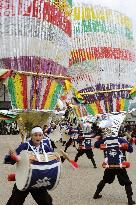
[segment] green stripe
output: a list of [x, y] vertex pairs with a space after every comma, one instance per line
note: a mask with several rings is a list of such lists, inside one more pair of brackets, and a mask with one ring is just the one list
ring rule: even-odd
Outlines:
[[135, 92], [131, 94], [130, 93], [131, 98], [132, 98], [136, 97], [136, 92]]
[[77, 111], [78, 110], [74, 107], [73, 109], [74, 113], [77, 117], [79, 117]]
[[74, 32], [75, 34], [79, 33], [96, 32], [109, 33], [115, 35], [119, 35], [127, 37], [130, 40], [134, 39], [133, 38], [133, 32], [129, 29], [116, 24], [112, 24], [112, 27], [111, 25], [104, 22], [105, 21], [91, 20], [83, 20], [82, 23], [81, 25], [81, 22], [79, 22], [74, 24]]
[[94, 115], [95, 115], [95, 114], [90, 104], [86, 104], [85, 106], [88, 113]]
[[72, 0], [67, 0], [67, 1], [72, 8]]
[[49, 109], [51, 110], [55, 109], [55, 107], [57, 103], [58, 97], [59, 99], [59, 94], [61, 93], [62, 89], [62, 85], [60, 84], [59, 83], [56, 87], [55, 91], [54, 89], [54, 94], [52, 95], [51, 104]]
[[5, 120], [5, 122], [9, 124], [14, 122], [16, 119], [11, 119], [9, 120]]
[[129, 105], [129, 99], [125, 99], [124, 107], [124, 111], [128, 111]]
[[15, 91], [13, 79], [10, 77], [8, 80], [8, 89], [10, 94], [11, 102], [13, 108], [17, 108], [16, 99], [15, 95], [16, 97]]

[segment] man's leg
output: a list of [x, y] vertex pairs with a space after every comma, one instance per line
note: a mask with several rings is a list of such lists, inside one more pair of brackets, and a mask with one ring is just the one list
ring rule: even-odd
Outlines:
[[101, 198], [103, 196], [101, 195], [100, 194], [100, 193], [104, 187], [106, 183], [110, 183], [109, 184], [113, 182], [115, 178], [115, 175], [114, 170], [109, 169], [105, 169], [104, 173], [103, 180], [101, 180], [97, 186], [96, 192], [95, 193], [93, 197], [95, 199]]
[[126, 184], [125, 187], [126, 192], [128, 200], [128, 205], [132, 205], [135, 204], [135, 201], [133, 201], [132, 196], [133, 195], [132, 188], [131, 184]]
[[83, 155], [84, 154], [84, 150], [80, 149], [79, 148], [77, 155], [76, 153], [75, 160], [73, 161], [77, 162], [79, 157]]
[[57, 148], [54, 142], [54, 141], [51, 140], [51, 144], [54, 151], [55, 148]]
[[95, 199], [101, 198], [102, 196], [101, 194], [100, 196], [100, 192], [101, 192], [105, 185], [105, 181], [103, 180], [101, 180], [97, 186], [96, 192], [95, 193], [93, 197]]
[[68, 148], [72, 143], [72, 138], [70, 138], [66, 144], [65, 146], [65, 150], [64, 151], [66, 152]]
[[63, 147], [66, 143], [66, 141], [62, 141], [62, 145]]
[[135, 204], [135, 201], [132, 200], [132, 194], [133, 196], [132, 188], [131, 184], [133, 183], [131, 182], [127, 173], [126, 169], [120, 169], [119, 171], [118, 169], [117, 177], [119, 182], [121, 186], [124, 186], [125, 184], [125, 190], [127, 195], [128, 201], [128, 205], [132, 205]]
[[32, 189], [30, 192], [32, 196], [38, 205], [53, 205], [52, 200], [52, 198], [49, 194], [45, 188], [38, 188], [40, 189], [36, 188], [38, 189]]
[[6, 205], [23, 205], [23, 204], [25, 200], [25, 199], [29, 193], [29, 191], [21, 191], [17, 189], [16, 185], [14, 185], [11, 197], [9, 199]]
[[96, 168], [97, 168], [95, 161], [93, 155], [94, 157], [93, 151], [92, 153], [92, 149], [88, 150], [86, 150], [86, 154], [89, 160], [90, 158], [95, 169]]

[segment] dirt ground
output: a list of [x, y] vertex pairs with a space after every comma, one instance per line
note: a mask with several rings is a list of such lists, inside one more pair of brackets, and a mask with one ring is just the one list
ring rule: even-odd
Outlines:
[[[59, 183], [55, 190], [49, 192], [53, 198], [53, 204], [56, 205], [123, 205], [127, 204], [127, 198], [125, 192], [124, 187], [121, 187], [116, 179], [112, 185], [106, 185], [102, 192], [103, 198], [96, 200], [93, 199], [93, 195], [96, 189], [96, 187], [101, 178], [102, 178], [104, 169], [101, 166], [103, 159], [103, 155], [102, 151], [94, 149], [94, 154], [98, 169], [94, 169], [90, 160], [84, 155], [80, 157], [78, 162], [79, 168], [78, 170], [74, 170], [71, 166], [67, 160], [63, 163], [62, 168], [61, 178]], [[14, 182], [7, 182], [7, 174], [14, 173], [15, 167], [11, 165], [3, 164], [3, 159], [6, 153], [8, 153], [9, 148], [16, 148], [20, 142], [20, 136], [11, 136], [13, 135], [8, 136], [0, 135], [0, 163], [1, 167], [0, 184], [0, 205], [6, 205], [6, 203], [11, 194], [12, 189]], [[136, 150], [134, 146], [134, 152], [128, 155], [128, 158], [131, 163], [131, 167], [128, 169], [128, 173], [131, 180], [133, 184], [134, 200], [136, 200], [136, 156]], [[74, 158], [77, 152], [73, 146], [68, 149], [68, 153], [71, 159], [75, 159]], [[30, 194], [25, 201], [24, 205], [36, 205], [36, 204]], [[58, 149], [63, 148], [60, 143], [56, 143]]]

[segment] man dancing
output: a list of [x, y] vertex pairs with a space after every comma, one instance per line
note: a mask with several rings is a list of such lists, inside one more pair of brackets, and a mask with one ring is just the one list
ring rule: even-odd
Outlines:
[[92, 149], [91, 136], [88, 136], [84, 134], [81, 132], [81, 134], [80, 132], [77, 140], [76, 140], [79, 145], [78, 152], [75, 157], [75, 160], [73, 161], [77, 162], [79, 157], [83, 155], [83, 154], [87, 154], [86, 155], [88, 158], [89, 160], [90, 158], [94, 168], [97, 168], [94, 158], [94, 155]]
[[[43, 136], [43, 132], [41, 128], [39, 127], [34, 127], [31, 131], [31, 139], [27, 142], [21, 144], [16, 150], [17, 151], [10, 150], [9, 153], [10, 154], [5, 157], [5, 163], [8, 163], [15, 164], [16, 161], [13, 160], [11, 156], [14, 154], [15, 155], [19, 155], [23, 150], [27, 150], [31, 152], [38, 158], [39, 154], [43, 154], [44, 152], [49, 153], [47, 152], [52, 152], [52, 149], [48, 146], [42, 142]], [[42, 187], [33, 189], [31, 188], [24, 191], [20, 191], [15, 184], [13, 188], [12, 194], [8, 201], [6, 205], [23, 205], [25, 199], [30, 192], [32, 196], [38, 205], [53, 205], [52, 200], [52, 198], [47, 191], [46, 187]]]
[[[95, 148], [100, 148], [104, 150], [105, 161], [103, 165], [106, 169], [105, 168], [103, 179], [98, 183], [96, 191], [93, 197], [94, 199], [98, 199], [102, 197], [102, 195], [100, 195], [100, 193], [104, 187], [106, 183], [110, 184], [113, 183], [116, 175], [121, 186], [125, 186], [125, 188], [128, 200], [128, 205], [132, 205], [136, 202], [132, 200], [132, 196], [133, 194], [131, 185], [132, 183], [129, 178], [129, 177], [125, 168], [125, 164], [129, 163], [127, 162], [126, 161], [126, 151], [131, 153], [132, 151], [133, 153], [133, 148], [130, 143], [129, 143], [124, 139], [118, 136], [115, 135], [114, 136], [110, 127], [104, 128], [103, 126], [104, 138], [104, 139], [99, 140], [94, 143]], [[124, 164], [124, 168], [123, 166]]]

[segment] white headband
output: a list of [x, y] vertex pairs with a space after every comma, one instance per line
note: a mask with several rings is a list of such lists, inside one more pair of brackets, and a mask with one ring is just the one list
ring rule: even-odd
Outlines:
[[31, 130], [31, 134], [38, 133], [44, 134], [43, 133], [43, 132], [41, 128], [40, 127], [36, 127]]

